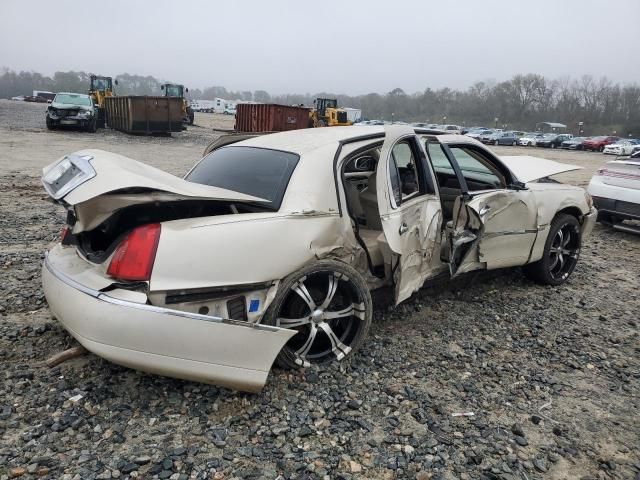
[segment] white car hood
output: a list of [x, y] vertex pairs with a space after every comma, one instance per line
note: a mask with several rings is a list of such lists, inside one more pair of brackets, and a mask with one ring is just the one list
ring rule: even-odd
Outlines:
[[[54, 196], [45, 183], [48, 193], [57, 200], [62, 198], [68, 205], [76, 205], [107, 193], [128, 189], [141, 189], [177, 195], [183, 197], [228, 201], [240, 201], [267, 202], [267, 200], [222, 188], [193, 183], [153, 167], [121, 155], [96, 149], [78, 151], [67, 158], [85, 158], [94, 171], [83, 181], [76, 186], [65, 191], [64, 195]], [[60, 161], [43, 168], [43, 179]]]
[[531, 182], [543, 178], [565, 172], [577, 170], [583, 168], [575, 165], [565, 164], [550, 160], [529, 156], [503, 156], [499, 158], [519, 180], [524, 183]]

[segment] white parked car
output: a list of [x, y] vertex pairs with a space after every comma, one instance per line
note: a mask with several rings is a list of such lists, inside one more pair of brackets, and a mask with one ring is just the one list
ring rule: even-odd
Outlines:
[[527, 133], [523, 136], [518, 139], [518, 145], [523, 146], [536, 146], [536, 139], [538, 138], [542, 138], [544, 134], [537, 132], [529, 132], [531, 133]]
[[465, 135], [469, 137], [474, 139], [479, 140], [481, 136], [488, 132], [492, 130], [486, 128], [482, 128], [480, 129], [472, 130], [466, 133]]
[[626, 155], [630, 155], [635, 147], [639, 145], [635, 141], [623, 140], [615, 143], [604, 146], [603, 153], [621, 156]]
[[281, 366], [292, 368], [339, 360], [351, 355], [365, 340], [372, 318], [371, 289], [393, 286], [397, 304], [411, 296], [426, 280], [446, 273], [453, 277], [472, 270], [522, 266], [527, 275], [541, 283], [559, 286], [569, 278], [577, 263], [583, 237], [589, 233], [597, 216], [584, 189], [548, 180], [548, 176], [580, 168], [533, 157], [498, 157], [474, 139], [405, 126], [356, 126], [298, 130], [254, 137], [222, 137], [182, 179], [123, 156], [99, 150], [87, 150], [68, 155], [44, 169], [42, 182], [49, 195], [67, 209], [68, 230], [46, 256], [42, 273], [44, 291], [51, 311], [83, 346], [111, 361], [150, 372], [254, 391], [263, 387], [275, 358]]
[[461, 134], [461, 127], [456, 125], [443, 125], [442, 127], [443, 131], [444, 131], [449, 134]]
[[622, 223], [626, 220], [640, 221], [640, 158], [630, 158], [610, 161], [601, 167], [592, 178], [589, 184], [588, 189], [598, 210], [597, 221], [610, 225], [619, 230], [640, 233], [640, 225]]

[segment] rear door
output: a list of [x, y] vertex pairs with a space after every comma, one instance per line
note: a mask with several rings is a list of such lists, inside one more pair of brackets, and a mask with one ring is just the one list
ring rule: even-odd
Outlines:
[[532, 246], [537, 235], [537, 210], [534, 195], [520, 184], [515, 183], [516, 180], [506, 167], [487, 151], [474, 145], [452, 145], [443, 147], [461, 177], [462, 195], [455, 199], [453, 208], [452, 223], [447, 230], [448, 254], [451, 274], [455, 276], [468, 271], [484, 268], [491, 269], [525, 264], [528, 260]]
[[387, 128], [377, 169], [376, 182], [379, 212], [385, 237], [395, 258], [392, 266], [395, 285], [395, 296], [396, 304], [404, 300], [421, 287], [426, 279], [434, 272], [434, 254], [438, 251], [439, 235], [442, 221], [441, 206], [436, 192], [432, 171], [426, 158], [426, 154], [412, 128], [395, 126]]

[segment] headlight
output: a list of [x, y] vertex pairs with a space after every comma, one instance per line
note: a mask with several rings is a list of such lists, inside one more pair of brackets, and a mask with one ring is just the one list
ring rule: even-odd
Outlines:
[[64, 157], [44, 172], [42, 179], [43, 186], [49, 195], [56, 200], [61, 198], [81, 184], [95, 176], [95, 171], [89, 162], [93, 157], [89, 155], [80, 156], [75, 154], [72, 154]]
[[83, 110], [78, 113], [78, 116], [83, 117], [88, 117], [92, 115], [92, 112], [88, 110]]

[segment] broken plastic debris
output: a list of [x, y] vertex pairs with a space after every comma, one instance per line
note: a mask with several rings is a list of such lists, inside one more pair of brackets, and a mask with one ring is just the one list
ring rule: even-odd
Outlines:
[[69, 401], [73, 402], [71, 403], [76, 403], [82, 399], [84, 395], [78, 394], [74, 396], [69, 398]]
[[464, 416], [469, 417], [473, 416], [476, 414], [473, 412], [455, 412], [451, 414], [451, 416], [456, 417], [460, 417]]

